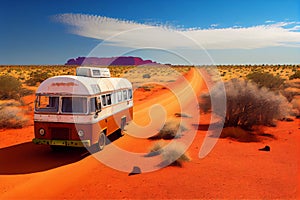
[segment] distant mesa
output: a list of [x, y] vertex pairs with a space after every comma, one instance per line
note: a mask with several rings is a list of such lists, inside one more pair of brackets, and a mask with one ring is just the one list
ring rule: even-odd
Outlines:
[[123, 57], [112, 57], [108, 58], [90, 57], [78, 57], [74, 59], [69, 59], [65, 65], [80, 65], [78, 66], [85, 65], [99, 65], [103, 66], [130, 65], [138, 66], [139, 65], [146, 65], [144, 64], [151, 65], [155, 65], [160, 64], [150, 60], [143, 60], [142, 58], [136, 57], [125, 57], [121, 56]]

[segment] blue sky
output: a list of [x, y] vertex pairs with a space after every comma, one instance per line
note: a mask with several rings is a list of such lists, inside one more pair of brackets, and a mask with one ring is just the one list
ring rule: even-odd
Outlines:
[[[288, 63], [300, 63], [300, 41], [299, 37], [300, 7], [300, 1], [285, 0], [281, 1], [271, 0], [230, 1], [212, 0], [178, 1], [136, 1], [132, 0], [126, 1], [116, 1], [96, 0], [83, 1], [75, 0], [71, 1], [63, 0], [36, 1], [30, 0], [26, 1], [2, 0], [0, 10], [0, 64], [63, 64], [70, 58], [81, 56], [109, 56], [134, 55], [164, 63], [181, 64], [206, 64], [210, 63], [223, 64]], [[144, 29], [140, 31], [132, 31], [131, 28]], [[196, 41], [198, 45], [192, 44], [191, 40]], [[165, 49], [165, 53], [160, 53]]]

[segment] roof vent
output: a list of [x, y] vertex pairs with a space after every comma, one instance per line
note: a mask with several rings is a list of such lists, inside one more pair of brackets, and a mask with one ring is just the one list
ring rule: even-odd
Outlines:
[[110, 72], [108, 68], [104, 68], [88, 67], [78, 67], [76, 70], [76, 76], [95, 77], [93, 78], [107, 78], [111, 77], [110, 74]]

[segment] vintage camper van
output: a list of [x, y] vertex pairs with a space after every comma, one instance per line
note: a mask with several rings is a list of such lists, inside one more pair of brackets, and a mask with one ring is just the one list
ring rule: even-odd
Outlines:
[[111, 78], [109, 68], [79, 67], [76, 70], [76, 76], [58, 76], [50, 78], [42, 82], [36, 91], [36, 95], [34, 115], [34, 129], [35, 137], [32, 141], [36, 144], [42, 144], [49, 145], [53, 148], [60, 146], [85, 147], [96, 146], [99, 150], [103, 149], [106, 143], [106, 136], [120, 129], [123, 130], [126, 123], [132, 120], [133, 114], [133, 96], [132, 85], [126, 78]]

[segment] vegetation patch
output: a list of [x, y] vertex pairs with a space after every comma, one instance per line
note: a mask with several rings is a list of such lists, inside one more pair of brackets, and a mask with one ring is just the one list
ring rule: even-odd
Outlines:
[[27, 118], [22, 110], [23, 109], [18, 108], [19, 104], [18, 102], [8, 101], [10, 102], [1, 102], [0, 107], [0, 127], [1, 129], [6, 128], [22, 128], [28, 125], [28, 123], [29, 119]]
[[165, 166], [175, 166], [182, 167], [183, 162], [185, 162], [190, 161], [190, 157], [186, 154], [185, 155], [186, 147], [184, 144], [177, 142], [173, 142], [166, 146], [165, 148], [162, 152], [161, 154], [162, 156], [162, 161], [160, 165]]
[[170, 120], [166, 122], [161, 130], [155, 135], [149, 138], [150, 139], [163, 139], [168, 140], [176, 138], [180, 138], [181, 137], [183, 132], [187, 130], [187, 129], [183, 124], [176, 120]]
[[[255, 83], [244, 80], [234, 79], [224, 83], [226, 94], [226, 111], [218, 105], [214, 108], [213, 112], [224, 119], [224, 127], [240, 127], [245, 130], [251, 130], [254, 125], [259, 125], [274, 126], [274, 119], [280, 119], [289, 115], [290, 111], [290, 106], [286, 98], [280, 94], [276, 94], [263, 87], [263, 88], [258, 87]], [[220, 94], [223, 92], [223, 82], [218, 82], [211, 91], [210, 94], [213, 98], [218, 99]], [[204, 101], [206, 99], [201, 99]]]
[[277, 90], [280, 88], [284, 81], [285, 80], [279, 77], [280, 76], [275, 76], [269, 73], [265, 72], [254, 72], [249, 74], [248, 73], [247, 78], [250, 80], [254, 82], [258, 85], [259, 88], [264, 87], [268, 88], [269, 89], [275, 91], [273, 90]]
[[149, 157], [161, 155], [162, 162], [159, 164], [161, 167], [168, 166], [175, 166], [182, 167], [183, 162], [186, 162], [191, 160], [189, 156], [185, 153], [186, 151], [186, 147], [183, 143], [172, 141], [174, 142], [172, 142], [168, 144], [160, 142], [155, 143], [151, 148], [149, 153], [145, 155], [145, 157]]

